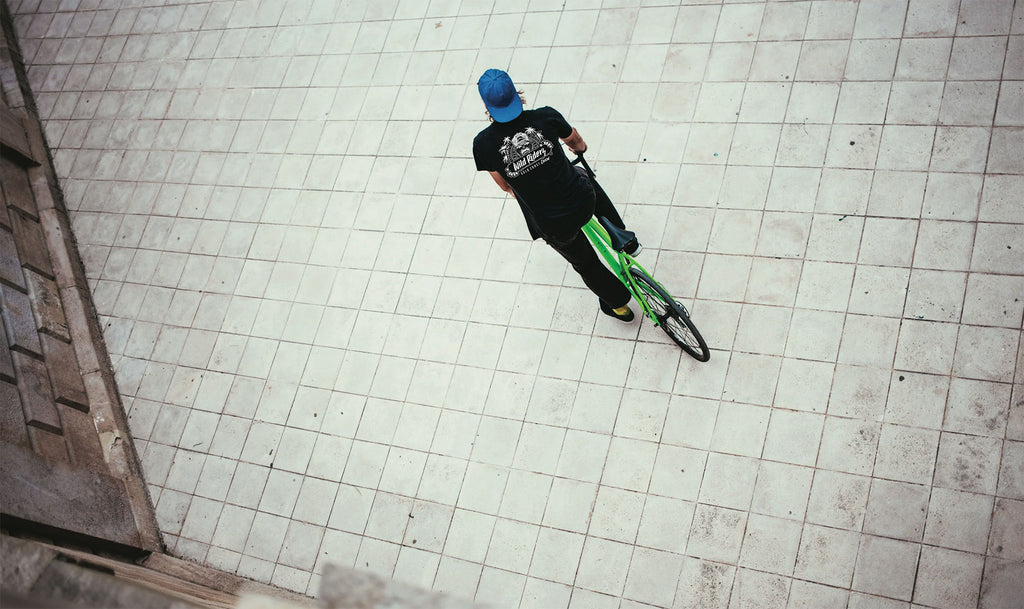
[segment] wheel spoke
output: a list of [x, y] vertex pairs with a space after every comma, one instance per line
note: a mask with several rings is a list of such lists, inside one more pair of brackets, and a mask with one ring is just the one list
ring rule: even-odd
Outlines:
[[688, 312], [685, 307], [673, 299], [667, 292], [644, 272], [635, 267], [630, 269], [644, 300], [653, 313], [658, 325], [667, 335], [690, 355], [699, 361], [708, 361], [710, 353], [705, 342], [689, 318]]

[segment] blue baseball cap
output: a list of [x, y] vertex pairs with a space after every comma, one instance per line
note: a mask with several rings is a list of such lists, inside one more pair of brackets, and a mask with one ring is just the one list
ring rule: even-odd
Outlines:
[[491, 117], [497, 122], [508, 122], [519, 116], [523, 110], [523, 105], [515, 86], [509, 76], [505, 71], [497, 69], [487, 69], [478, 81], [478, 91]]

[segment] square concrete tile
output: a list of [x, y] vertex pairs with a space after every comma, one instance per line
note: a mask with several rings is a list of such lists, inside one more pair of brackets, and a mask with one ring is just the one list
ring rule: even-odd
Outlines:
[[921, 552], [918, 580], [914, 595], [915, 602], [949, 606], [962, 605], [974, 605], [977, 601], [979, 585], [982, 576], [983, 560], [981, 556], [923, 545]]
[[852, 587], [856, 590], [909, 601], [914, 588], [914, 581], [918, 560], [921, 550], [918, 545], [880, 537], [865, 536], [861, 543], [854, 573]]

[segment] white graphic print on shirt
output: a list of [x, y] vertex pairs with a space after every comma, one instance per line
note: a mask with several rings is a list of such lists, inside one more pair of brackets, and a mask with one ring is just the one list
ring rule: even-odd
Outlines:
[[542, 134], [532, 127], [527, 127], [523, 132], [519, 132], [512, 136], [504, 138], [500, 151], [509, 178], [515, 178], [525, 174], [550, 160], [552, 156], [553, 143], [544, 138]]

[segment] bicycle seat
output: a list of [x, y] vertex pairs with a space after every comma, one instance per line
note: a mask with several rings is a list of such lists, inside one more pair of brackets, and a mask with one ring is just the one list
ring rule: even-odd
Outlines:
[[631, 241], [635, 241], [636, 237], [634, 232], [620, 228], [604, 217], [598, 217], [599, 222], [603, 226], [610, 236], [612, 248], [617, 251], [623, 251]]

